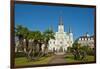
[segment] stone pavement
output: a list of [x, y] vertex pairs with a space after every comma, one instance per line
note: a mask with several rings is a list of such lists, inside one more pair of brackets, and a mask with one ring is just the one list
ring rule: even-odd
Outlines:
[[64, 55], [54, 55], [54, 56], [49, 62], [49, 64], [57, 64], [66, 63], [66, 60], [64, 59]]

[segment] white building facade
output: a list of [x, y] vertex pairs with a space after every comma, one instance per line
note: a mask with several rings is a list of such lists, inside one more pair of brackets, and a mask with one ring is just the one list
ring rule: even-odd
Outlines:
[[62, 17], [60, 17], [59, 22], [58, 28], [58, 32], [54, 32], [56, 33], [54, 35], [55, 39], [50, 39], [49, 41], [48, 50], [51, 52], [66, 52], [67, 51], [67, 47], [71, 47], [73, 43], [73, 34], [70, 29], [69, 27], [69, 32], [65, 32], [64, 29], [64, 25], [62, 19]]
[[94, 48], [94, 36], [90, 36], [87, 34], [78, 38], [78, 43], [82, 45], [80, 46], [88, 46], [92, 48]]

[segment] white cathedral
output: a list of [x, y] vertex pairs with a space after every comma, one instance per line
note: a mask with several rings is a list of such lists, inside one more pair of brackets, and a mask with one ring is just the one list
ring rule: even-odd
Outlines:
[[70, 27], [69, 30], [70, 31], [66, 32], [64, 30], [64, 26], [63, 21], [61, 15], [59, 19], [58, 32], [54, 32], [56, 33], [54, 35], [55, 39], [50, 39], [49, 41], [48, 50], [51, 52], [61, 53], [59, 52], [65, 53], [67, 50], [67, 48], [72, 46], [73, 42], [73, 32], [72, 34]]

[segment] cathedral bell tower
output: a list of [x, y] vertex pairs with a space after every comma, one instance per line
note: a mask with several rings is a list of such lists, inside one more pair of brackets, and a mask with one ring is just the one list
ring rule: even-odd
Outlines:
[[58, 31], [59, 32], [64, 32], [64, 27], [63, 23], [62, 16], [60, 16], [59, 19]]
[[70, 46], [72, 46], [73, 42], [73, 34], [71, 30], [71, 27], [69, 27], [69, 32], [68, 30], [69, 36], [69, 42], [70, 40], [69, 45]]

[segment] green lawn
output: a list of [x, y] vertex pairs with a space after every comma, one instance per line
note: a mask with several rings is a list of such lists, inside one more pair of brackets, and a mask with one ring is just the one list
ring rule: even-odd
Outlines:
[[71, 63], [84, 62], [89, 62], [94, 61], [94, 58], [96, 57], [92, 56], [86, 56], [86, 59], [84, 60], [74, 60], [74, 56], [70, 54], [66, 56], [65, 57], [67, 63]]
[[[23, 57], [15, 58], [15, 66], [23, 66], [30, 65], [34, 65], [47, 64], [49, 63], [52, 58], [53, 60], [54, 55], [50, 56], [41, 57], [40, 59], [33, 61], [27, 61], [29, 60], [25, 57]], [[94, 61], [94, 56], [87, 56], [85, 61], [79, 60], [74, 60], [74, 56], [71, 54], [66, 54], [68, 55], [63, 58], [66, 60], [66, 63], [71, 63], [84, 62], [89, 62]]]
[[19, 66], [32, 65], [45, 64], [47, 64], [53, 57], [54, 56], [49, 56], [47, 57], [42, 57], [38, 60], [34, 61], [28, 61], [26, 57], [23, 57], [15, 58], [15, 66]]

